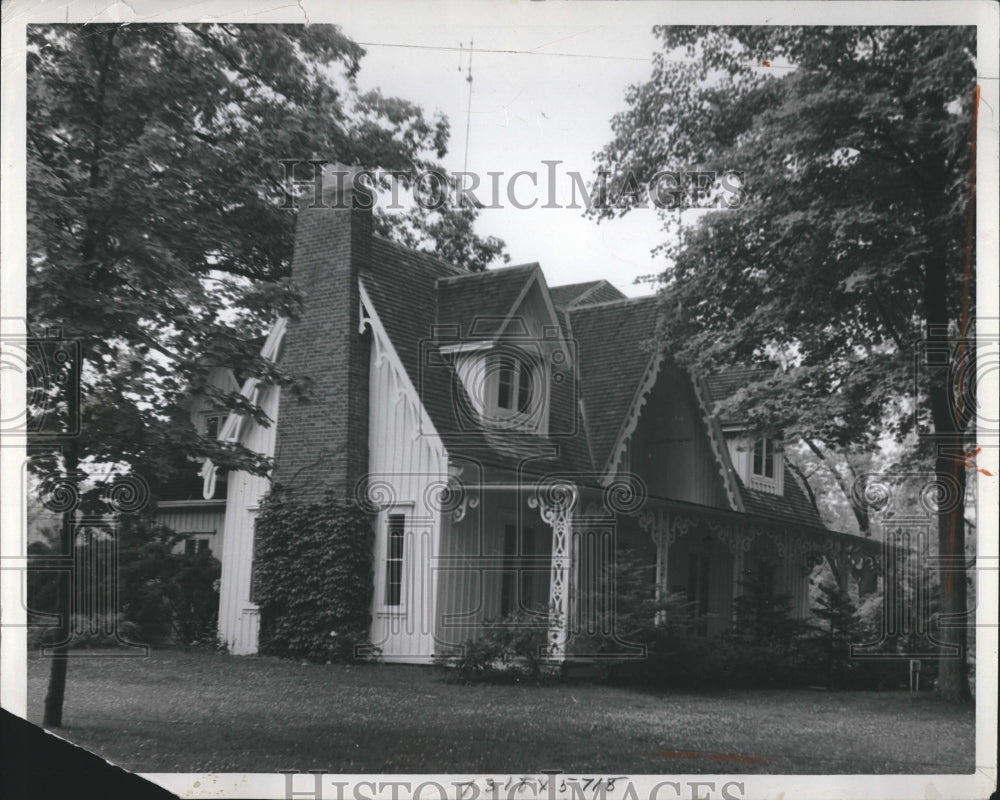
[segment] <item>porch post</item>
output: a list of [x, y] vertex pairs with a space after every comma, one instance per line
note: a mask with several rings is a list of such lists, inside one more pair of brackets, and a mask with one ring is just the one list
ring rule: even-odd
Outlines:
[[571, 602], [572, 542], [572, 513], [578, 498], [577, 488], [570, 484], [550, 484], [539, 488], [536, 494], [528, 499], [529, 506], [538, 507], [542, 518], [552, 529], [548, 645], [549, 657], [556, 661], [564, 661], [568, 637]]

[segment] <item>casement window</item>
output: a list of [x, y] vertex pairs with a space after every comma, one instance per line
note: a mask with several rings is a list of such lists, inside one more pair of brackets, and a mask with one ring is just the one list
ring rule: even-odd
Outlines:
[[387, 516], [386, 533], [384, 605], [388, 608], [398, 609], [402, 607], [406, 520], [406, 515], [401, 513], [392, 513]]
[[205, 431], [206, 436], [214, 439], [218, 438], [218, 435], [221, 430], [226, 418], [226, 414], [209, 414], [204, 416]]
[[754, 476], [770, 479], [774, 479], [776, 472], [776, 455], [775, 440], [767, 438], [756, 439], [754, 446], [752, 468], [752, 472]]
[[523, 358], [519, 358], [509, 353], [494, 354], [493, 372], [496, 376], [496, 406], [498, 411], [522, 414], [531, 412], [534, 394], [534, 380], [530, 364]]
[[251, 558], [250, 563], [250, 567], [248, 599], [251, 604], [257, 605], [259, 602], [257, 595], [257, 585], [258, 583], [256, 574], [258, 562], [258, 537], [256, 531], [256, 526], [258, 507], [248, 508], [250, 537], [249, 545]]
[[210, 544], [210, 538], [212, 533], [207, 532], [203, 533], [192, 533], [187, 535], [184, 544], [184, 551], [185, 555], [193, 555], [199, 553], [211, 553]]

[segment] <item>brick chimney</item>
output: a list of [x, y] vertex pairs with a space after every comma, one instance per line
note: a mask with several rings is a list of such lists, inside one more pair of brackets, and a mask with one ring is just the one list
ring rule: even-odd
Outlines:
[[323, 170], [323, 207], [312, 208], [314, 195], [309, 189], [299, 198], [291, 280], [304, 298], [299, 318], [290, 320], [284, 338], [280, 365], [298, 379], [310, 379], [305, 397], [298, 397], [288, 388], [282, 389], [277, 425], [274, 479], [303, 499], [317, 500], [330, 490], [339, 500], [353, 497], [355, 484], [368, 470], [369, 333], [359, 334], [359, 276], [368, 272], [373, 224], [371, 209], [358, 207], [364, 199], [351, 191], [352, 176], [342, 177], [348, 168], [339, 166]]

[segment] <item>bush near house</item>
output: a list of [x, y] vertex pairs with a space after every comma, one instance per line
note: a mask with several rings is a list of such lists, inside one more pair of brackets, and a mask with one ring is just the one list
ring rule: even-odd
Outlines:
[[[568, 647], [572, 657], [590, 662], [597, 681], [615, 685], [641, 685], [664, 688], [767, 688], [801, 686], [852, 689], [892, 689], [906, 687], [907, 660], [891, 656], [906, 642], [886, 641], [879, 646], [885, 658], [852, 658], [851, 647], [876, 641], [876, 628], [866, 616], [872, 613], [868, 605], [861, 612], [836, 584], [820, 584], [814, 615], [805, 621], [794, 616], [792, 596], [774, 592], [770, 583], [748, 573], [733, 604], [733, 625], [721, 635], [710, 637], [695, 635], [704, 621], [683, 593], [657, 593], [653, 579], [654, 567], [638, 553], [622, 549], [597, 591], [614, 598], [612, 606], [592, 620], [599, 634], [572, 636]], [[456, 668], [460, 679], [502, 682], [515, 678], [537, 678], [545, 672], [544, 648], [547, 634], [538, 617], [516, 614], [483, 623], [481, 635], [464, 643], [460, 653], [438, 657], [437, 663]]]
[[[199, 644], [215, 641], [219, 598], [217, 585], [221, 572], [221, 563], [207, 552], [175, 553], [173, 548], [185, 537], [147, 517], [129, 515], [120, 517], [114, 539], [102, 528], [84, 529], [74, 544], [77, 562], [92, 567], [75, 572], [73, 590], [78, 596], [95, 599], [95, 612], [91, 614], [74, 614], [72, 647], [114, 646], [119, 639], [138, 644]], [[57, 632], [51, 625], [52, 619], [41, 616], [55, 613], [57, 593], [70, 589], [66, 573], [28, 569], [28, 605], [33, 614], [29, 622], [29, 646], [55, 643]], [[33, 542], [28, 555], [39, 556], [56, 555], [56, 548], [41, 542]], [[116, 609], [100, 608], [104, 598], [112, 599], [117, 594]], [[117, 552], [117, 571], [112, 570], [115, 548]]]
[[260, 607], [261, 620], [259, 649], [260, 653], [321, 662], [351, 660], [369, 653], [370, 601], [373, 591], [373, 530], [369, 512], [354, 502], [343, 502], [329, 496], [321, 502], [304, 502], [276, 483], [262, 502], [255, 522], [252, 598]]

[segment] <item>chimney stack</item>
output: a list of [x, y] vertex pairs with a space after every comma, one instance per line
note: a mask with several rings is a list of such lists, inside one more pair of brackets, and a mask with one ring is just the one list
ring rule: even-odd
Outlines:
[[336, 165], [322, 170], [322, 207], [309, 207], [315, 203], [311, 189], [299, 198], [291, 279], [304, 300], [298, 319], [289, 320], [282, 347], [281, 366], [298, 380], [305, 379], [308, 385], [304, 398], [296, 396], [289, 388], [282, 389], [277, 425], [274, 479], [302, 499], [316, 501], [329, 492], [342, 501], [353, 497], [355, 485], [368, 471], [368, 414], [370, 333], [359, 333], [359, 277], [368, 271], [373, 231], [372, 209], [363, 207], [369, 198], [355, 194], [352, 186], [356, 169]]

